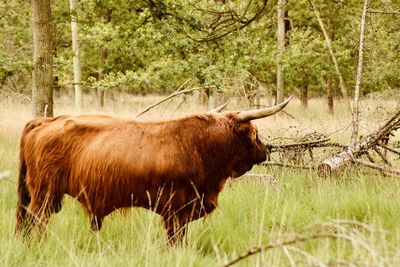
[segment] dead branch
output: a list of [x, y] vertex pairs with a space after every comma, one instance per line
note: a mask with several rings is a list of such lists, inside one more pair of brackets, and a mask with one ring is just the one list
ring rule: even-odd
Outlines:
[[[383, 259], [360, 234], [365, 233], [379, 233], [384, 235], [388, 234], [385, 230], [377, 228], [361, 222], [349, 220], [331, 220], [333, 221], [315, 223], [307, 226], [303, 229], [302, 234], [295, 235], [292, 239], [285, 241], [256, 246], [250, 249], [245, 253], [228, 262], [223, 265], [224, 267], [231, 266], [255, 254], [276, 248], [295, 248], [291, 245], [318, 239], [324, 239], [343, 240], [349, 242], [351, 246], [360, 248], [364, 250], [372, 256], [375, 264], [382, 261]], [[296, 248], [296, 250], [308, 258], [319, 260], [308, 253], [304, 254], [302, 250]], [[304, 235], [305, 232], [310, 230], [314, 232], [313, 234]], [[364, 267], [365, 263], [359, 264]], [[323, 266], [328, 266], [325, 264], [320, 264]]]
[[392, 116], [385, 124], [375, 131], [367, 135], [359, 141], [352, 146], [350, 146], [345, 150], [326, 159], [318, 166], [318, 172], [320, 176], [328, 176], [350, 163], [359, 157], [367, 151], [376, 147], [379, 143], [383, 137], [388, 136], [392, 132], [398, 129], [400, 125], [400, 110]]
[[352, 106], [352, 120], [353, 130], [351, 138], [350, 146], [353, 147], [356, 143], [358, 138], [359, 122], [359, 94], [362, 76], [363, 62], [363, 51], [365, 36], [365, 23], [367, 14], [367, 10], [368, 0], [364, 0], [363, 10], [361, 20], [360, 27], [359, 50], [358, 64], [357, 71], [356, 82], [353, 101]]
[[264, 162], [260, 165], [267, 166], [272, 166], [285, 167], [299, 169], [314, 169], [317, 167], [313, 166], [309, 166], [294, 164], [283, 163], [277, 162], [271, 162], [265, 161], [267, 162]]
[[267, 145], [273, 150], [279, 150], [296, 147], [310, 147], [320, 145], [321, 143], [325, 143], [329, 141], [331, 139], [327, 138], [326, 139], [318, 140], [313, 140], [302, 142], [288, 144], [276, 145]]
[[376, 162], [374, 160], [369, 152], [370, 151], [365, 151], [365, 154], [369, 161], [373, 163]]
[[386, 174], [397, 177], [400, 177], [400, 170], [389, 168], [373, 163], [357, 159], [353, 159], [353, 161], [355, 164], [371, 168], [377, 170], [378, 170]]
[[352, 237], [344, 234], [334, 233], [319, 233], [309, 236], [297, 236], [290, 240], [276, 243], [271, 243], [266, 245], [258, 246], [252, 248], [247, 252], [245, 254], [241, 255], [225, 264], [224, 267], [232, 266], [240, 261], [258, 253], [264, 252], [271, 249], [278, 248], [282, 248], [291, 245], [317, 239], [343, 239], [352, 242], [354, 241]]
[[377, 14], [386, 14], [399, 15], [400, 13], [400, 11], [392, 10], [384, 11], [386, 10], [378, 10], [368, 9], [367, 11], [368, 13]]
[[207, 89], [214, 88], [214, 86], [206, 86], [204, 87], [197, 87], [180, 91], [177, 91], [157, 102], [147, 107], [137, 114], [136, 117], [137, 118], [145, 113], [151, 109], [164, 102], [176, 96], [183, 94], [189, 93], [195, 91]]
[[400, 151], [390, 147], [386, 145], [381, 144], [377, 144], [378, 146], [383, 148], [387, 150], [388, 151], [389, 151], [398, 155], [400, 155]]
[[381, 150], [379, 147], [374, 147], [374, 149], [373, 149], [379, 156], [383, 161], [386, 164], [390, 166], [391, 165], [389, 161], [387, 159], [386, 155]]

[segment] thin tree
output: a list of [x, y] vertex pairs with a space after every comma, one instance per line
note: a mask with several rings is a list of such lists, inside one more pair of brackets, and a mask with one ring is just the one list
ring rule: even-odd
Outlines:
[[72, 46], [73, 52], [73, 67], [74, 79], [75, 103], [75, 110], [81, 110], [83, 106], [83, 95], [81, 85], [81, 76], [80, 53], [80, 47], [78, 35], [77, 9], [77, 0], [70, 0], [71, 23]]
[[278, 0], [277, 13], [277, 19], [278, 27], [277, 31], [278, 47], [277, 68], [276, 72], [277, 86], [277, 98], [275, 102], [280, 103], [284, 101], [284, 72], [283, 59], [285, 51], [285, 23], [284, 19], [286, 2], [285, 0]]
[[53, 53], [52, 31], [51, 20], [52, 22], [50, 0], [32, 0], [31, 3], [32, 28], [33, 36], [33, 75], [32, 98], [32, 113], [34, 117], [49, 117], [53, 116]]
[[339, 83], [341, 90], [342, 95], [345, 99], [348, 97], [348, 93], [345, 85], [344, 80], [339, 68], [339, 65], [333, 51], [331, 41], [327, 32], [324, 26], [323, 22], [321, 18], [318, 10], [315, 4], [312, 0], [308, 0], [313, 10], [318, 21], [323, 34], [325, 39], [325, 42], [329, 51], [332, 60], [334, 64], [335, 69], [339, 79]]
[[352, 121], [353, 129], [350, 146], [353, 147], [356, 145], [358, 137], [359, 123], [359, 108], [358, 104], [359, 100], [359, 94], [362, 76], [363, 62], [363, 55], [364, 51], [363, 51], [365, 36], [365, 31], [366, 23], [365, 23], [367, 15], [367, 9], [368, 1], [364, 0], [363, 9], [360, 27], [359, 49], [358, 62], [356, 81], [353, 103], [352, 104]]
[[[105, 46], [101, 44], [100, 46], [99, 53], [100, 63], [99, 76], [99, 80], [105, 79], [104, 78], [104, 68], [108, 56], [108, 52], [106, 47]], [[112, 9], [107, 9], [103, 14], [101, 18], [101, 22], [104, 24], [108, 24], [111, 20]], [[103, 108], [104, 106], [104, 99], [105, 93], [104, 89], [98, 89], [97, 91], [99, 108]]]

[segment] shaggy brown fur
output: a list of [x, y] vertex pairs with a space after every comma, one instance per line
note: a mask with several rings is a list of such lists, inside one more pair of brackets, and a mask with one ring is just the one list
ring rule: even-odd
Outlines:
[[61, 208], [64, 194], [68, 194], [80, 202], [91, 217], [91, 228], [98, 231], [101, 227], [103, 218], [116, 209], [135, 206], [147, 208], [159, 214], [163, 217], [169, 238], [173, 241], [182, 237], [187, 223], [211, 213], [218, 206], [218, 195], [228, 177], [237, 177], [251, 169], [254, 164], [264, 161], [266, 157], [266, 148], [257, 137], [257, 129], [249, 122], [238, 122], [235, 113], [193, 115], [179, 119], [154, 122], [143, 122], [97, 115], [67, 116], [34, 119], [25, 126], [20, 143], [20, 167], [16, 229], [17, 233], [24, 233], [40, 219], [40, 225], [46, 224], [51, 214], [58, 212]]

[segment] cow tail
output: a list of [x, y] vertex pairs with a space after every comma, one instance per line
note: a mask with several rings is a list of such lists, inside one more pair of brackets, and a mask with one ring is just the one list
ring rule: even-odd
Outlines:
[[24, 149], [23, 142], [21, 139], [20, 152], [19, 156], [20, 158], [19, 170], [18, 187], [18, 201], [16, 211], [16, 234], [22, 233], [25, 223], [27, 212], [27, 208], [31, 200], [31, 197], [28, 190], [27, 185], [26, 179], [27, 169], [26, 161], [24, 155]]

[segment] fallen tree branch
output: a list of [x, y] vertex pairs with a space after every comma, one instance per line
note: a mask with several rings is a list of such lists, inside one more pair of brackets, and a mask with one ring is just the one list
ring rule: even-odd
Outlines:
[[373, 163], [357, 159], [352, 160], [355, 164], [371, 168], [377, 170], [378, 170], [386, 174], [397, 177], [400, 177], [400, 170], [389, 168]]
[[381, 147], [389, 151], [398, 155], [400, 155], [400, 151], [392, 148], [386, 145], [381, 144], [377, 144], [377, 146]]
[[317, 140], [313, 140], [301, 142], [288, 144], [276, 145], [270, 145], [270, 147], [277, 149], [282, 149], [294, 147], [306, 147], [308, 146], [317, 144], [322, 143], [328, 142], [330, 139], [328, 138], [324, 138], [326, 139]]
[[385, 11], [383, 10], [378, 10], [368, 9], [367, 11], [368, 13], [379, 14], [390, 14], [399, 15], [400, 13], [400, 11], [392, 10]]
[[267, 161], [265, 162], [264, 162], [260, 165], [267, 166], [271, 166], [284, 167], [300, 169], [314, 169], [317, 167], [313, 166], [309, 166], [293, 164], [284, 163], [276, 162], [271, 162]]
[[389, 165], [389, 166], [391, 165], [389, 161], [387, 159], [386, 155], [381, 151], [379, 147], [374, 147], [374, 151], [378, 154], [385, 164]]
[[359, 141], [352, 146], [350, 146], [345, 150], [326, 159], [318, 166], [318, 174], [321, 176], [330, 176], [334, 172], [340, 169], [348, 164], [352, 162], [363, 154], [370, 149], [375, 147], [379, 145], [379, 141], [384, 137], [389, 135], [393, 131], [397, 130], [400, 125], [400, 110], [392, 116], [385, 124], [375, 131], [367, 135]]
[[282, 248], [291, 245], [317, 239], [343, 239], [353, 243], [354, 239], [352, 237], [344, 234], [334, 233], [319, 233], [309, 236], [298, 236], [290, 240], [276, 243], [271, 243], [266, 245], [258, 246], [252, 248], [247, 252], [245, 254], [241, 255], [222, 266], [225, 267], [231, 266], [237, 263], [242, 260], [247, 258], [255, 254], [263, 252], [271, 249], [278, 248]]
[[334, 142], [328, 142], [331, 140], [328, 138], [324, 138], [326, 139], [310, 140], [302, 142], [301, 142], [286, 144], [276, 144], [278, 145], [272, 144], [267, 144], [266, 147], [272, 152], [279, 151], [283, 151], [287, 149], [295, 148], [299, 148], [328, 147], [333, 147], [346, 148], [347, 146]]
[[[243, 254], [229, 261], [222, 266], [226, 267], [231, 266], [255, 254], [276, 248], [284, 249], [299, 243], [305, 242], [318, 239], [322, 239], [343, 240], [348, 242], [354, 248], [360, 248], [369, 254], [374, 260], [375, 265], [379, 262], [387, 263], [381, 255], [376, 252], [373, 247], [371, 247], [367, 239], [364, 238], [363, 233], [379, 233], [383, 235], [387, 235], [387, 231], [367, 224], [362, 222], [349, 220], [333, 220], [331, 221], [314, 223], [305, 227], [301, 234], [295, 234], [293, 238], [286, 241], [270, 243], [265, 245], [261, 245], [251, 248]], [[329, 266], [308, 253], [304, 254], [302, 250], [296, 248], [303, 256], [317, 260], [321, 263], [320, 266]], [[310, 230], [315, 233], [304, 234]], [[364, 266], [366, 264], [361, 263], [360, 266]]]

